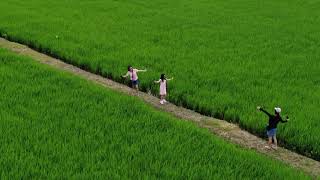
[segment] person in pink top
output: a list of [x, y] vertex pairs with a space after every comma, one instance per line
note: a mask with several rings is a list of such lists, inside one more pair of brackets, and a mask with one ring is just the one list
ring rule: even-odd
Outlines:
[[135, 69], [131, 66], [129, 64], [128, 69], [128, 70], [126, 74], [121, 77], [125, 78], [129, 76], [130, 78], [131, 84], [133, 89], [134, 87], [137, 90], [139, 90], [138, 84], [139, 86], [139, 81], [137, 73], [140, 72], [145, 72], [148, 70], [141, 70]]
[[167, 94], [167, 85], [166, 87], [167, 80], [169, 81], [174, 79], [172, 78], [170, 79], [166, 79], [166, 78], [165, 74], [161, 74], [160, 79], [158, 81], [154, 81], [154, 83], [156, 83], [160, 84], [160, 104], [163, 104], [167, 102], [165, 99]]

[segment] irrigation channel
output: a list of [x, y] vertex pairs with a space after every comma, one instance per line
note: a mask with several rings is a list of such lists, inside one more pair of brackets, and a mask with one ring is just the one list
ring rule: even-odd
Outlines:
[[183, 120], [192, 121], [200, 127], [209, 129], [210, 132], [242, 147], [255, 150], [270, 157], [281, 161], [291, 166], [302, 170], [317, 178], [320, 178], [320, 162], [296, 153], [281, 147], [276, 150], [269, 150], [265, 148], [266, 140], [258, 137], [240, 128], [236, 125], [225, 121], [202, 115], [198, 113], [182, 107], [169, 103], [165, 105], [160, 105], [158, 98], [143, 92], [138, 92], [132, 89], [127, 86], [95, 74], [88, 72], [77, 67], [66, 63], [61, 60], [57, 59], [36, 51], [22, 44], [11, 42], [0, 37], [0, 47], [7, 49], [21, 55], [28, 56], [39, 62], [73, 74], [101, 85], [107, 88], [124, 93], [129, 95], [138, 97], [155, 108], [169, 113]]

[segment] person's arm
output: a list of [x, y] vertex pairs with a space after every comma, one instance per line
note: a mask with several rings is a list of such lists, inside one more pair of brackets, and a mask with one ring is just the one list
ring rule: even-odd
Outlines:
[[257, 109], [263, 112], [270, 117], [271, 116], [273, 116], [261, 107], [257, 107]]
[[160, 83], [161, 80], [159, 79], [158, 81], [154, 81], [154, 83]]
[[124, 78], [125, 78], [129, 76], [129, 74], [130, 76], [129, 71], [124, 75], [121, 76]]
[[136, 69], [137, 72], [146, 72], [147, 70], [146, 69], [142, 70]]
[[166, 80], [170, 81], [174, 79], [173, 76], [172, 78], [166, 79]]
[[289, 117], [287, 116], [286, 115], [286, 120], [283, 120], [280, 116], [280, 121], [283, 123], [285, 123], [289, 121]]

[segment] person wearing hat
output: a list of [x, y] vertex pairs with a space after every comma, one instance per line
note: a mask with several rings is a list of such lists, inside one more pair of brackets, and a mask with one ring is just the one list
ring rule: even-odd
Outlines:
[[[268, 144], [266, 147], [266, 148], [270, 149], [271, 147], [275, 149], [277, 149], [277, 141], [276, 136], [277, 126], [279, 122], [285, 123], [289, 121], [289, 117], [287, 116], [286, 115], [286, 120], [283, 120], [280, 115], [281, 111], [281, 108], [277, 107], [274, 108], [276, 114], [272, 115], [262, 108], [263, 107], [258, 106], [257, 109], [265, 113], [269, 118], [269, 122], [267, 128]], [[274, 146], [272, 146], [272, 139], [274, 143]]]

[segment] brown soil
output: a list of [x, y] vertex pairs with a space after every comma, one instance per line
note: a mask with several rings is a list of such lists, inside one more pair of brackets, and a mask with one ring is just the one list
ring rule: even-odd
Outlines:
[[237, 125], [229, 123], [225, 121], [205, 116], [190, 110], [175, 105], [170, 103], [163, 105], [159, 105], [159, 99], [146, 93], [136, 91], [124, 85], [78, 68], [72, 65], [67, 64], [60, 60], [38, 52], [24, 45], [8, 41], [0, 37], [0, 47], [8, 49], [19, 54], [31, 57], [41, 63], [49, 65], [62, 70], [67, 71], [108, 88], [113, 90], [122, 92], [122, 93], [138, 97], [154, 107], [160, 110], [170, 113], [176, 117], [194, 122], [200, 127], [209, 129], [212, 133], [221, 137], [231, 142], [239, 145], [245, 148], [252, 149], [263, 154], [265, 154], [275, 159], [279, 160], [296, 168], [300, 169], [314, 177], [320, 177], [320, 162], [301, 155], [286, 149], [279, 147], [278, 150], [267, 150], [265, 147], [266, 141], [244, 130], [240, 129]]

